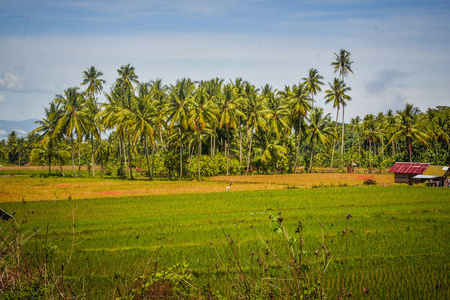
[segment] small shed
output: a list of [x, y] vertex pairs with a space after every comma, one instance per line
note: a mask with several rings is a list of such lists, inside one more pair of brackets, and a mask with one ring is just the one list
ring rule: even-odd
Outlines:
[[400, 162], [396, 162], [393, 167], [389, 170], [390, 173], [394, 173], [395, 175], [395, 183], [405, 183], [412, 184], [413, 180], [413, 177], [417, 175], [422, 175], [425, 171], [430, 165], [429, 163], [418, 163]]
[[446, 183], [448, 175], [450, 174], [449, 167], [443, 166], [429, 166], [423, 174], [414, 176], [413, 179], [414, 181], [423, 182], [430, 179], [430, 183], [436, 186], [441, 187]]

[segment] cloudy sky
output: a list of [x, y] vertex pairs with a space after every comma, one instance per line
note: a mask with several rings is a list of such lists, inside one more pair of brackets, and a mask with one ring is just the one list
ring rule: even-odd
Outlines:
[[[106, 92], [118, 76], [117, 69], [128, 63], [134, 66], [141, 82], [162, 78], [164, 83], [170, 84], [183, 77], [199, 80], [220, 77], [227, 81], [240, 77], [259, 87], [267, 83], [280, 90], [286, 85], [296, 84], [307, 75], [310, 68], [317, 68], [327, 84], [337, 76], [330, 65], [341, 48], [350, 51], [354, 74], [345, 79], [352, 90], [350, 94], [353, 99], [346, 108], [346, 121], [355, 116], [401, 109], [407, 102], [415, 104], [422, 110], [439, 105], [450, 105], [450, 2], [446, 0], [390, 0], [386, 1], [356, 0], [152, 0], [79, 0], [0, 0], [0, 120], [21, 120], [44, 117], [44, 108], [54, 97], [68, 87], [79, 86], [82, 80], [82, 72], [92, 65], [104, 72]], [[331, 105], [324, 105], [323, 92], [315, 99], [328, 113], [333, 111]]]

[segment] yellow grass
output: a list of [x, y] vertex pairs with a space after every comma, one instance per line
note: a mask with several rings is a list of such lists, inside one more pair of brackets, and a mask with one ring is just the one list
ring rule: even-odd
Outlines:
[[380, 185], [390, 185], [394, 183], [394, 176], [389, 174], [359, 174], [325, 173], [307, 173], [303, 174], [294, 174], [272, 175], [254, 175], [248, 176], [244, 175], [238, 176], [222, 176], [212, 177], [210, 181], [224, 181], [226, 182], [233, 181], [233, 184], [253, 183], [257, 184], [264, 183], [268, 185], [274, 185], [279, 186], [279, 188], [287, 187], [306, 188], [310, 188], [314, 186], [333, 186], [346, 185], [351, 186], [360, 185], [367, 179], [374, 179]]
[[[228, 185], [231, 191], [243, 191], [281, 189], [289, 187], [306, 188], [317, 186], [361, 185], [363, 181], [369, 177], [373, 177], [379, 184], [386, 185], [393, 184], [394, 180], [393, 175], [379, 175], [347, 174], [331, 174], [296, 174], [274, 175], [228, 176], [212, 177], [200, 182], [196, 181], [171, 181], [125, 180], [78, 178], [37, 178], [25, 176], [0, 177], [0, 202], [11, 202], [24, 200], [29, 201], [49, 200], [74, 199], [87, 199], [113, 197], [169, 194], [204, 193], [215, 192], [225, 192]], [[233, 181], [231, 187], [229, 181]]]

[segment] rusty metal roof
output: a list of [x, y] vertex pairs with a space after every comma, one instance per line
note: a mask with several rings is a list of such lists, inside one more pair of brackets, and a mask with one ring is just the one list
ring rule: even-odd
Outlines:
[[432, 176], [443, 177], [449, 168], [442, 166], [429, 166], [423, 174], [424, 175], [428, 175]]
[[428, 163], [412, 163], [402, 162], [398, 162], [394, 164], [394, 166], [388, 171], [393, 173], [410, 174], [423, 174], [423, 172], [431, 165]]

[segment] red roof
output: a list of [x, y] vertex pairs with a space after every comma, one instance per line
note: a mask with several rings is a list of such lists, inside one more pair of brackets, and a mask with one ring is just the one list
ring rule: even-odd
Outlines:
[[398, 162], [394, 164], [394, 166], [388, 171], [393, 173], [410, 174], [423, 174], [423, 172], [431, 165], [428, 163], [414, 163]]

